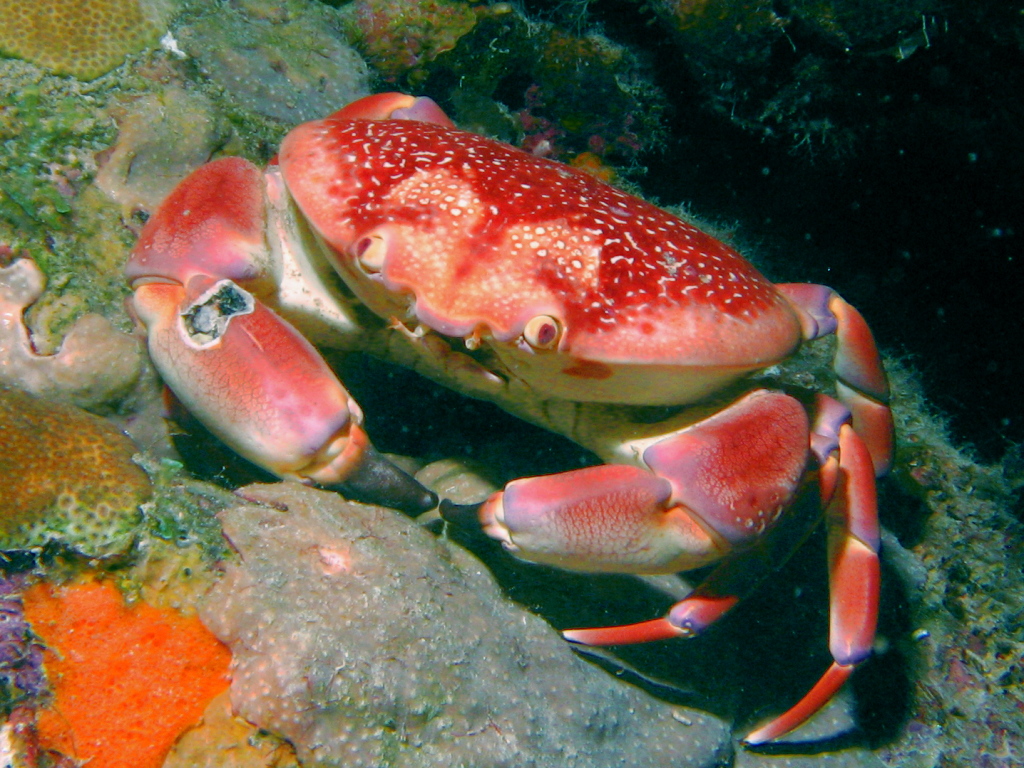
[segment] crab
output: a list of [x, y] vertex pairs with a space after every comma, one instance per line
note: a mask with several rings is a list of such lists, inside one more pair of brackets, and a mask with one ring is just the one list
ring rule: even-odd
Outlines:
[[[604, 465], [515, 481], [477, 506], [442, 505], [442, 515], [456, 522], [470, 521], [522, 559], [583, 571], [668, 574], [717, 563], [703, 583], [662, 617], [629, 626], [564, 631], [572, 643], [607, 645], [696, 636], [725, 614], [802, 541], [813, 521], [785, 514], [804, 484], [816, 481], [829, 539], [831, 665], [803, 699], [745, 737], [746, 744], [761, 744], [789, 733], [824, 705], [871, 652], [880, 594], [875, 479], [889, 468], [893, 430], [886, 377], [869, 328], [857, 310], [826, 286], [771, 283], [735, 251], [691, 224], [582, 172], [456, 128], [433, 101], [400, 94], [378, 94], [291, 130], [266, 171], [240, 158], [222, 158], [199, 168], [178, 185], [146, 224], [127, 264], [134, 313], [147, 332], [149, 352], [159, 373], [183, 405], [236, 452], [282, 478], [377, 498], [413, 514], [434, 507], [437, 498], [375, 451], [362, 425], [362, 413], [313, 344], [381, 356], [565, 436], [598, 454]], [[834, 335], [835, 396], [804, 398], [751, 383], [751, 375], [784, 361], [802, 344]]]

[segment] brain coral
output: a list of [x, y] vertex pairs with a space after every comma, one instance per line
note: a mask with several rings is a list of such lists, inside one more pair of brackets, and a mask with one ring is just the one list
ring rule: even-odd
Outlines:
[[0, 50], [8, 55], [24, 59], [57, 73], [71, 75], [83, 80], [94, 79], [120, 64], [128, 54], [135, 52], [156, 40], [163, 33], [170, 5], [162, 0], [89, 0], [84, 2], [64, 0], [0, 0]]
[[719, 765], [729, 748], [727, 727], [709, 715], [657, 701], [580, 660], [546, 623], [504, 599], [493, 579], [477, 560], [393, 511], [347, 502], [332, 494], [285, 482], [274, 486], [248, 486], [238, 493], [254, 501], [220, 513], [226, 535], [240, 556], [226, 563], [225, 577], [211, 590], [199, 612], [204, 623], [233, 650], [231, 700], [238, 715], [291, 741], [303, 766], [418, 768], [424, 766], [557, 766], [561, 768], [637, 765], [681, 768]]
[[131, 459], [137, 448], [109, 422], [72, 406], [40, 400], [23, 392], [0, 385], [0, 550], [34, 548], [54, 539], [93, 558], [123, 553], [131, 543], [141, 516], [138, 505], [149, 498], [151, 490], [147, 475]]

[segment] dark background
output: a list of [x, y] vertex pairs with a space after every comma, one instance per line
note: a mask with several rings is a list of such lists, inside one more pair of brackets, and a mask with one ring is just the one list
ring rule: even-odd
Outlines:
[[[1024, 369], [1019, 347], [1024, 338], [1020, 298], [1024, 292], [1020, 243], [1024, 230], [1024, 64], [1021, 12], [1005, 3], [980, 3], [961, 9], [946, 3], [942, 15], [927, 16], [932, 32], [927, 43], [902, 60], [890, 55], [839, 51], [818, 43], [816, 54], [830, 66], [829, 117], [855, 131], [857, 143], [841, 153], [811, 142], [799, 147], [793, 136], [760, 134], [710, 106], [705, 85], [686, 58], [675, 35], [647, 7], [623, 0], [598, 0], [587, 5], [588, 22], [599, 22], [604, 35], [649, 55], [656, 82], [668, 98], [670, 135], [663, 152], [643, 159], [650, 171], [639, 181], [645, 193], [668, 205], [690, 200], [696, 213], [738, 222], [740, 237], [760, 244], [769, 276], [781, 281], [816, 281], [832, 286], [863, 311], [883, 348], [909, 359], [920, 372], [929, 400], [950, 418], [954, 437], [973, 446], [985, 461], [998, 461], [1024, 434], [1019, 397]], [[796, 31], [771, 54], [779, 82], [792, 73], [793, 46], [815, 46]], [[536, 3], [537, 13], [550, 12], [550, 4]]]

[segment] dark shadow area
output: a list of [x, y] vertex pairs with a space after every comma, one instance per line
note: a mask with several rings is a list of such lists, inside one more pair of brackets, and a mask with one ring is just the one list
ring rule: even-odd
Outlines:
[[878, 51], [847, 51], [825, 45], [795, 25], [787, 26], [785, 43], [772, 50], [771, 66], [757, 71], [762, 80], [740, 83], [767, 93], [801, 82], [794, 73], [794, 51], [827, 73], [804, 92], [825, 118], [857, 137], [843, 153], [814, 142], [802, 145], [768, 121], [750, 126], [713, 107], [701, 85], [716, 81], [716, 73], [701, 72], [702, 84], [687, 63], [687, 52], [644, 7], [625, 0], [594, 0], [586, 10], [612, 40], [641, 48], [651, 57], [656, 82], [671, 102], [670, 136], [661, 151], [642, 158], [649, 174], [639, 180], [646, 194], [666, 204], [691, 203], [695, 212], [738, 223], [742, 240], [762, 244], [755, 258], [773, 279], [826, 283], [863, 311], [883, 349], [910, 356], [922, 375], [930, 401], [951, 417], [955, 440], [973, 443], [986, 461], [997, 461], [1010, 445], [1024, 441], [1024, 425], [1016, 395], [1024, 370], [1024, 358], [1015, 352], [1024, 338], [1024, 316], [1019, 312], [1024, 222], [1024, 56], [1017, 33], [1019, 21], [1010, 5], [989, 2], [944, 4], [943, 15], [921, 21], [935, 24], [927, 43], [902, 60], [885, 48], [893, 41], [878, 40]]

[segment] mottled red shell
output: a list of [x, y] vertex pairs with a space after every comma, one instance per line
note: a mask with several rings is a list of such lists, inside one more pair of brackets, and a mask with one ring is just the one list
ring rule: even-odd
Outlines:
[[388, 253], [380, 278], [389, 289], [413, 293], [416, 313], [425, 324], [452, 336], [482, 330], [502, 342], [516, 339], [532, 316], [548, 313], [565, 326], [560, 349], [578, 359], [604, 362], [753, 368], [783, 358], [797, 343], [800, 328], [788, 304], [765, 278], [733, 250], [688, 223], [563, 164], [541, 159], [481, 136], [433, 124], [408, 120], [371, 121], [330, 118], [298, 127], [286, 139], [280, 151], [281, 170], [298, 205], [344, 262], [360, 239], [374, 232], [387, 239]]

